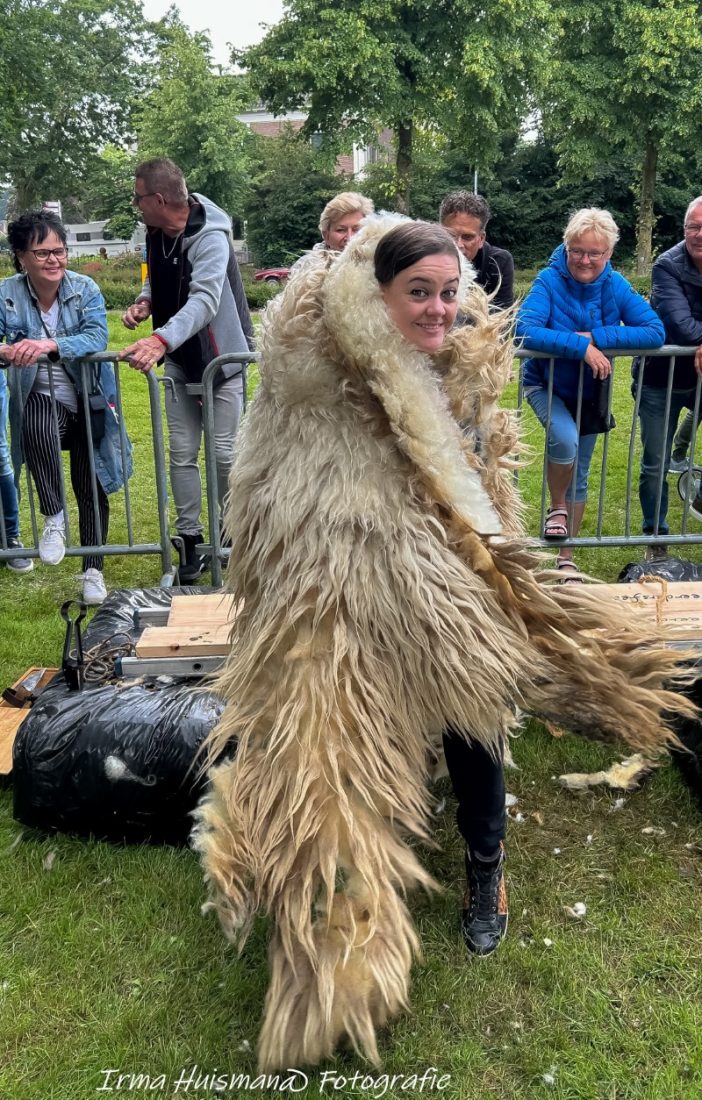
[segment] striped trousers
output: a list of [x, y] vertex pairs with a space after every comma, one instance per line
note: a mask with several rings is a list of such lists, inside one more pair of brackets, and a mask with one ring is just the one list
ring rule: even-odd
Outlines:
[[[64, 509], [61, 491], [61, 464], [60, 451], [65, 450], [69, 452], [71, 482], [76, 499], [79, 519], [80, 544], [84, 546], [99, 545], [107, 540], [109, 516], [108, 498], [96, 476], [97, 501], [94, 501], [89, 459], [89, 447], [82, 407], [75, 413], [59, 401], [55, 404], [60, 442], [57, 446], [51, 410], [51, 398], [46, 394], [30, 393], [23, 414], [21, 442], [24, 456], [35, 484], [41, 513], [45, 516], [56, 515]], [[102, 570], [104, 557], [97, 555], [88, 555], [83, 558], [83, 569], [94, 568]]]

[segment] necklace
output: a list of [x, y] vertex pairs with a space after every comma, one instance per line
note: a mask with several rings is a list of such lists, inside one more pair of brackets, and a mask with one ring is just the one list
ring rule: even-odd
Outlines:
[[162, 230], [161, 242], [163, 258], [167, 260], [170, 259], [179, 243], [183, 233], [178, 234], [173, 243], [169, 251], [166, 253], [164, 242], [164, 234]]

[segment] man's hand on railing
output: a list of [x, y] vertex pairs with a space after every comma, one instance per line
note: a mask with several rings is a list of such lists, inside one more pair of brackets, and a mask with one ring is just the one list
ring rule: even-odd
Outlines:
[[610, 362], [607, 358], [592, 342], [585, 353], [584, 359], [590, 367], [594, 378], [606, 379], [611, 373], [612, 367]]
[[158, 336], [144, 337], [119, 352], [119, 359], [127, 361], [131, 367], [146, 374], [163, 357], [166, 350], [164, 343]]
[[697, 348], [695, 353], [694, 364], [696, 372], [698, 376], [702, 376], [702, 345]]
[[38, 340], [28, 339], [23, 339], [11, 345], [3, 345], [0, 350], [0, 354], [7, 363], [17, 367], [28, 367], [34, 365], [41, 357], [58, 351], [55, 339], [42, 339]]
[[122, 316], [122, 322], [126, 328], [132, 330], [138, 327], [138, 325], [147, 320], [151, 313], [151, 306], [149, 301], [145, 299], [141, 299], [129, 306]]

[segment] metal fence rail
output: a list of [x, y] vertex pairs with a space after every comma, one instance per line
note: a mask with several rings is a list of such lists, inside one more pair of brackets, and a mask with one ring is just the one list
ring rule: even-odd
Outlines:
[[[611, 432], [602, 436], [597, 463], [593, 460], [591, 480], [599, 480], [596, 513], [589, 512], [588, 527], [592, 533], [566, 539], [557, 545], [587, 548], [639, 547], [664, 544], [679, 550], [685, 546], [702, 544], [702, 523], [698, 531], [689, 527], [689, 486], [694, 486], [702, 470], [697, 468], [693, 460], [702, 385], [702, 379], [698, 378], [693, 403], [695, 418], [687, 471], [676, 478], [675, 484], [680, 483], [683, 502], [680, 528], [666, 535], [644, 535], [641, 530], [641, 514], [637, 490], [640, 434], [638, 420], [643, 374], [640, 370], [634, 394], [626, 394], [632, 411], [628, 428], [623, 419]], [[255, 352], [221, 357], [209, 364], [197, 392], [202, 392], [209, 527], [209, 542], [202, 548], [212, 554], [212, 582], [216, 585], [222, 584], [222, 562], [227, 560], [228, 549], [222, 546], [220, 504], [218, 499], [213, 437], [214, 431], [212, 404], [216, 382], [221, 366], [228, 362], [242, 362], [244, 366], [259, 359]], [[678, 356], [694, 354], [695, 348], [665, 346], [655, 351], [634, 350], [622, 355], [620, 351], [602, 350], [613, 362], [612, 393], [631, 389], [631, 378], [622, 361], [643, 355], [668, 359], [668, 381], [664, 423], [669, 423], [674, 363]], [[529, 516], [529, 525], [537, 544], [553, 549], [554, 544], [541, 538], [549, 498], [546, 477], [547, 433], [536, 420], [534, 439], [541, 433], [543, 446], [533, 452], [525, 467], [515, 475], [522, 479], [535, 471], [540, 478], [538, 514]], [[548, 362], [548, 426], [552, 406], [555, 357], [519, 349], [514, 354], [520, 369], [515, 408], [523, 414], [523, 387], [521, 365], [527, 358], [541, 358]], [[626, 452], [625, 494], [610, 483], [614, 468], [611, 440], [613, 433], [618, 437], [626, 431]], [[581, 361], [579, 370], [576, 422], [580, 427], [584, 382], [589, 366]], [[669, 476], [666, 468], [659, 471], [656, 512], [660, 514], [663, 486]], [[612, 511], [618, 518], [623, 512], [623, 524], [612, 518]]]
[[[678, 490], [682, 506], [669, 509], [670, 534], [646, 535], [641, 532], [641, 513], [637, 489], [640, 454], [639, 412], [643, 379], [641, 370], [634, 391], [626, 396], [632, 414], [628, 425], [622, 417], [611, 433], [604, 434], [592, 460], [591, 480], [600, 480], [595, 513], [590, 507], [586, 534], [564, 540], [557, 545], [588, 548], [637, 547], [664, 544], [680, 551], [682, 547], [702, 544], [702, 522], [697, 529], [689, 511], [702, 472], [694, 460], [698, 416], [701, 410], [702, 380], [699, 376], [690, 401], [694, 422], [686, 469], [674, 479], [662, 463], [657, 478], [656, 521], [660, 517], [664, 485]], [[82, 547], [71, 535], [64, 484], [61, 491], [67, 520], [67, 556], [139, 554], [161, 555], [163, 583], [172, 583], [174, 575], [168, 516], [168, 478], [159, 382], [169, 382], [150, 372], [145, 375], [150, 405], [154, 482], [154, 503], [158, 519], [159, 541], [141, 540], [135, 526], [129, 482], [117, 495], [123, 499], [128, 542]], [[212, 584], [222, 584], [222, 566], [230, 551], [223, 545], [215, 447], [214, 406], [216, 387], [225, 364], [241, 363], [244, 413], [247, 399], [247, 367], [260, 359], [256, 352], [225, 354], [210, 362], [199, 385], [188, 385], [187, 392], [202, 398], [204, 455], [208, 518], [207, 540], [198, 549], [211, 555]], [[531, 439], [540, 442], [515, 476], [521, 480], [539, 478], [537, 487], [531, 482], [531, 496], [540, 499], [528, 521], [536, 543], [552, 548], [554, 544], [541, 538], [549, 499], [546, 477], [547, 433], [551, 415], [555, 357], [520, 349], [514, 353], [520, 370], [514, 406], [521, 415], [525, 414], [521, 363], [528, 358], [541, 358], [548, 363], [548, 409], [546, 431], [536, 420]], [[613, 362], [612, 394], [622, 397], [625, 388], [631, 390], [631, 379], [621, 360], [640, 354], [669, 361], [664, 412], [665, 427], [670, 421], [674, 367], [677, 357], [694, 355], [695, 348], [666, 346], [657, 350], [621, 353], [602, 349]], [[120, 370], [114, 353], [90, 356], [80, 362], [84, 394], [91, 363], [114, 362], [117, 387], [117, 410], [121, 424], [121, 449], [124, 462], [129, 425], [123, 414]], [[21, 555], [37, 558], [39, 533], [36, 502], [30, 476], [26, 476], [33, 543]], [[81, 405], [90, 444], [90, 462], [95, 520], [99, 531], [96, 473], [86, 400]], [[4, 519], [0, 505], [0, 562], [17, 556], [17, 549], [8, 548]], [[587, 364], [580, 362], [575, 422], [580, 423]], [[52, 387], [54, 431], [58, 428]]]
[[[626, 388], [629, 392], [631, 419], [628, 428], [620, 421], [611, 432], [602, 435], [601, 456], [595, 469], [594, 455], [590, 478], [599, 477], [599, 489], [593, 534], [570, 537], [557, 545], [588, 548], [641, 547], [664, 545], [678, 549], [702, 543], [702, 530], [689, 529], [690, 509], [702, 472], [694, 460], [702, 384], [702, 378], [698, 376], [690, 407], [695, 415], [686, 469], [678, 475], [671, 475], [663, 461], [658, 470], [655, 510], [655, 527], [659, 524], [664, 487], [671, 477], [683, 503], [679, 530], [674, 530], [669, 508], [670, 533], [652, 535], [642, 533], [642, 516], [638, 495], [638, 467], [640, 445], [639, 416], [644, 372], [640, 368], [635, 386], [630, 372], [623, 373], [621, 360], [639, 357], [667, 359], [668, 365], [664, 418], [665, 433], [670, 423], [674, 367], [678, 357], [694, 355], [696, 348], [667, 345], [655, 350], [635, 349], [622, 354], [620, 350], [600, 349], [613, 363], [609, 412], [615, 390], [620, 396]], [[521, 362], [534, 358], [546, 360], [548, 364], [548, 409], [545, 429], [537, 422], [537, 431], [542, 431], [544, 441], [541, 457], [531, 459], [530, 465], [541, 462], [541, 488], [537, 531], [533, 532], [539, 544], [553, 549], [554, 544], [542, 538], [548, 498], [548, 488], [546, 479], [547, 441], [552, 409], [555, 356], [518, 349], [515, 355], [520, 364], [517, 406], [521, 412], [524, 402]], [[620, 435], [628, 430], [624, 497], [610, 486], [612, 438]], [[585, 372], [591, 370], [584, 361], [580, 361], [576, 406], [576, 426], [580, 428]], [[624, 511], [624, 521], [621, 530], [612, 530], [612, 519], [607, 517], [613, 506]], [[577, 450], [573, 466], [577, 466]]]
[[[65, 515], [66, 557], [133, 555], [157, 555], [161, 557], [162, 585], [173, 583], [174, 572], [168, 522], [168, 493], [163, 424], [161, 412], [158, 378], [150, 371], [145, 376], [149, 400], [152, 438], [153, 476], [153, 505], [156, 511], [159, 531], [158, 541], [140, 539], [135, 529], [133, 502], [128, 477], [121, 489], [110, 497], [111, 501], [119, 500], [123, 503], [127, 537], [127, 543], [107, 542], [103, 535], [98, 502], [98, 486], [88, 398], [90, 387], [91, 364], [112, 363], [115, 369], [116, 397], [115, 410], [119, 423], [119, 448], [123, 470], [127, 465], [129, 423], [124, 413], [118, 360], [115, 354], [99, 353], [72, 362], [80, 368], [82, 392], [79, 396], [79, 413], [85, 423], [92, 494], [93, 520], [100, 539], [94, 546], [83, 546], [74, 538], [62, 462], [60, 463], [61, 503]], [[39, 530], [37, 500], [32, 480], [25, 463], [24, 479], [27, 495], [33, 544], [25, 537], [26, 547], [18, 554], [17, 548], [8, 548], [4, 513], [0, 502], [0, 562], [17, 557], [39, 558]], [[49, 367], [52, 431], [56, 445], [60, 447], [52, 363], [42, 358], [41, 363]]]

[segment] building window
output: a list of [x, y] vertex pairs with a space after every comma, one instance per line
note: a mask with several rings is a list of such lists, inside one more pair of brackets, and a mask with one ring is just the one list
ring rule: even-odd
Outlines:
[[76, 233], [76, 241], [83, 241], [83, 242], [91, 240], [91, 235], [88, 231], [88, 233]]

